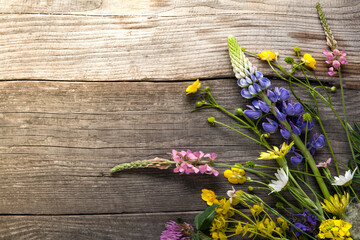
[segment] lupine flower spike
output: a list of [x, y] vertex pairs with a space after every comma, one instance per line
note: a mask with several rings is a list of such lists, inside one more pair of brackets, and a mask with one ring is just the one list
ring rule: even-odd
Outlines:
[[329, 69], [328, 74], [331, 76], [335, 75], [338, 70], [339, 70], [341, 65], [348, 64], [348, 62], [346, 58], [346, 54], [345, 50], [340, 51], [338, 48], [337, 43], [328, 25], [325, 17], [322, 11], [320, 4], [318, 2], [317, 7], [319, 17], [326, 35], [327, 45], [330, 47], [331, 51], [326, 50], [322, 53], [327, 57], [326, 63], [332, 65]]

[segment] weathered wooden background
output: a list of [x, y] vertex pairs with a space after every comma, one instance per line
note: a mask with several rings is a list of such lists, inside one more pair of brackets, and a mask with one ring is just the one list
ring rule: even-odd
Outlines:
[[[185, 96], [184, 90], [196, 77], [212, 88], [219, 101], [230, 110], [244, 106], [248, 102], [241, 98], [231, 68], [227, 53], [226, 36], [231, 33], [250, 51], [256, 52], [266, 49], [280, 52], [282, 56], [291, 55], [294, 46], [298, 46], [318, 59], [316, 73], [326, 82], [336, 82], [336, 78], [327, 77], [322, 51], [326, 46], [314, 1], [255, 0], [75, 0], [0, 0], [0, 229], [0, 239], [158, 239], [167, 221], [181, 217], [191, 222], [194, 216], [206, 207], [200, 196], [201, 188], [210, 188], [223, 196], [231, 186], [224, 177], [200, 176], [180, 176], [167, 171], [153, 169], [128, 171], [111, 176], [107, 170], [119, 163], [156, 157], [167, 157], [171, 149], [187, 149], [217, 152], [221, 163], [242, 163], [256, 158], [262, 149], [251, 142], [221, 127], [210, 127], [206, 120], [210, 115], [229, 122], [225, 116], [213, 110], [190, 113], [198, 96]], [[345, 68], [346, 94], [350, 121], [356, 120], [360, 112], [359, 92], [360, 44], [360, 1], [327, 0], [320, 2], [339, 45], [347, 50], [349, 63]], [[348, 150], [343, 132], [329, 110], [323, 108], [324, 121], [338, 158], [346, 161]], [[254, 63], [269, 77], [274, 77], [264, 64], [254, 59]], [[326, 160], [330, 152], [324, 147], [317, 156], [318, 160]], [[333, 96], [337, 110], [342, 111], [337, 91]], [[275, 86], [287, 86], [284, 82], [274, 81]], [[268, 199], [267, 192], [257, 192], [261, 196]], [[246, 184], [237, 189], [247, 189]]]

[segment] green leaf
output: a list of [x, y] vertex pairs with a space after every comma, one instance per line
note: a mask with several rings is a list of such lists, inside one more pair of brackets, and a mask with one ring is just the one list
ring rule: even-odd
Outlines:
[[198, 240], [211, 240], [212, 238], [203, 233], [204, 232], [198, 231], [196, 236], [195, 239]]
[[207, 230], [209, 227], [210, 229], [211, 224], [217, 213], [216, 214], [215, 208], [219, 206], [220, 205], [215, 204], [211, 206], [210, 206], [204, 210], [205, 211], [195, 216], [195, 225], [198, 231], [199, 230]]

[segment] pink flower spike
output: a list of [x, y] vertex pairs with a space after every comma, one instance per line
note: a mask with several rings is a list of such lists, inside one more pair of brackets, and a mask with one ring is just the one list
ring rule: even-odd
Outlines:
[[340, 63], [343, 64], [348, 64], [347, 60], [346, 60], [345, 56], [341, 56], [339, 59]]
[[201, 151], [197, 152], [195, 152], [194, 154], [198, 159], [202, 159], [200, 158], [204, 157], [204, 153]]
[[184, 157], [186, 156], [186, 152], [182, 150], [182, 151], [178, 153], [183, 157]]
[[328, 60], [329, 58], [332, 59], [333, 59], [333, 54], [326, 49], [325, 50], [323, 53], [326, 57], [327, 55]]
[[344, 57], [347, 55], [344, 49], [343, 51], [342, 49], [341, 56], [345, 56]]
[[217, 154], [215, 153], [210, 154], [212, 155], [208, 154], [207, 154], [203, 157], [208, 157], [212, 162], [217, 156]]
[[334, 55], [336, 56], [340, 55], [340, 51], [338, 49], [334, 49], [333, 52]]
[[328, 74], [331, 76], [332, 76], [337, 72], [335, 72], [333, 67], [330, 67], [329, 70]]
[[206, 164], [204, 165], [200, 165], [199, 168], [201, 174], [203, 174], [207, 172], [208, 171], [212, 171], [212, 168], [210, 167]]
[[337, 70], [340, 66], [340, 62], [336, 60], [333, 61], [333, 65]]
[[324, 167], [324, 168], [328, 166], [331, 162], [332, 159], [330, 158], [325, 162], [321, 162], [317, 165], [315, 165], [319, 168], [320, 167]]

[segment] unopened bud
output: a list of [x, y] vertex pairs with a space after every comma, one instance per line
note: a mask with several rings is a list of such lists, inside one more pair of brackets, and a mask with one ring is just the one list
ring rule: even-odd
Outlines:
[[255, 167], [255, 163], [252, 161], [247, 161], [246, 163], [246, 167], [250, 168], [254, 168]]
[[301, 51], [300, 47], [297, 46], [295, 47], [294, 48], [295, 53], [297, 53]]
[[205, 91], [208, 92], [210, 92], [210, 87], [208, 85], [206, 88], [205, 86]]
[[251, 186], [248, 186], [248, 190], [249, 192], [253, 192], [254, 190], [255, 189]]
[[203, 102], [202, 101], [198, 101], [197, 103], [196, 101], [196, 107], [199, 107], [203, 106]]
[[303, 116], [303, 118], [304, 120], [309, 122], [310, 121], [312, 120], [311, 114], [309, 113], [305, 113]]
[[335, 92], [337, 88], [334, 86], [333, 86], [330, 88], [332, 92]]
[[243, 112], [242, 108], [237, 108], [236, 111], [236, 115], [240, 115], [239, 116], [243, 115], [244, 112]]
[[208, 121], [211, 125], [214, 125], [215, 123], [215, 118], [214, 117], [210, 117], [209, 116]]
[[282, 202], [277, 202], [275, 206], [276, 206], [276, 208], [280, 209], [284, 208], [284, 206]]
[[271, 134], [269, 133], [265, 133], [263, 134], [264, 138], [270, 138]]
[[294, 59], [290, 57], [285, 57], [284, 61], [289, 64], [293, 64], [294, 63]]

